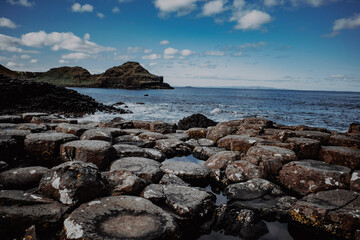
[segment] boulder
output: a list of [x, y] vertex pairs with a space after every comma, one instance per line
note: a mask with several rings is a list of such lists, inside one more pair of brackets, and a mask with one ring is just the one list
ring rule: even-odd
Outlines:
[[186, 117], [182, 119], [178, 122], [178, 128], [184, 130], [185, 130], [196, 127], [199, 128], [207, 128], [211, 126], [215, 126], [216, 124], [217, 123], [209, 119], [205, 116], [201, 114], [193, 114], [192, 116]]
[[351, 176], [350, 183], [350, 190], [358, 192], [360, 192], [360, 171], [358, 170], [359, 171], [354, 171]]
[[150, 126], [151, 122], [147, 121], [135, 120], [132, 121], [134, 128], [135, 128], [139, 129], [150, 130]]
[[209, 127], [208, 130], [206, 137], [207, 138], [214, 141], [215, 143], [220, 139], [233, 133], [235, 133], [236, 129], [225, 125], [219, 124], [214, 127]]
[[64, 226], [61, 237], [62, 240], [101, 239], [107, 240], [114, 239], [157, 239], [162, 240], [175, 239], [179, 239], [178, 227], [174, 219], [171, 215], [155, 205], [148, 200], [139, 197], [127, 196], [115, 196], [111, 197], [101, 198], [82, 205], [70, 214], [64, 221]]
[[290, 143], [291, 148], [297, 155], [299, 159], [318, 159], [319, 157], [319, 153], [321, 146], [321, 144], [319, 140], [312, 139], [308, 138], [303, 138], [294, 137], [290, 138], [287, 138], [286, 143]]
[[24, 113], [21, 115], [24, 122], [29, 123], [31, 122], [29, 121], [31, 121], [33, 117], [38, 117], [50, 115], [47, 113], [37, 113], [33, 112], [35, 113]]
[[217, 144], [219, 148], [224, 148], [231, 151], [239, 151], [243, 153], [246, 153], [249, 149], [249, 148], [253, 146], [257, 143], [259, 143], [263, 141], [263, 139], [259, 138], [243, 136], [235, 135], [229, 135], [218, 140]]
[[216, 147], [208, 147], [198, 146], [193, 149], [192, 154], [195, 158], [202, 160], [206, 160], [212, 156], [222, 151], [223, 151], [223, 149]]
[[18, 125], [19, 124], [9, 123], [0, 123], [0, 130], [16, 129], [16, 128]]
[[127, 170], [116, 170], [114, 171], [109, 172], [105, 172], [101, 175], [106, 181], [107, 188], [109, 189], [110, 194], [114, 196], [119, 195], [139, 195], [143, 189], [146, 185], [146, 181]]
[[360, 169], [360, 151], [359, 149], [355, 149], [343, 147], [333, 146], [322, 146], [320, 150], [319, 156], [320, 160], [324, 161], [330, 164], [337, 165], [345, 166], [348, 167], [353, 170], [358, 169]]
[[134, 145], [120, 144], [115, 144], [117, 145], [113, 145], [113, 146], [116, 151], [118, 157], [141, 157], [148, 158], [161, 162], [165, 160], [166, 158], [164, 154], [160, 151], [156, 149], [150, 148], [142, 148]]
[[148, 158], [136, 157], [125, 157], [127, 158], [122, 158], [113, 162], [111, 166], [110, 171], [121, 170], [127, 170], [142, 178], [146, 180], [149, 180], [155, 183], [158, 183], [164, 173], [163, 172], [160, 168], [161, 164], [154, 160]]
[[123, 129], [134, 129], [134, 126], [132, 121], [127, 121], [120, 117], [117, 117], [111, 120], [111, 121], [107, 123], [100, 127], [107, 127]]
[[160, 150], [169, 158], [176, 156], [185, 156], [190, 154], [192, 149], [183, 142], [177, 139], [162, 139], [156, 141], [155, 147]]
[[351, 170], [349, 168], [335, 165], [331, 165], [323, 162], [312, 160], [304, 160], [302, 161], [295, 161], [284, 165], [280, 173], [280, 180], [283, 185], [292, 190], [302, 195], [306, 195], [310, 193], [317, 192], [325, 190], [342, 188], [346, 188], [349, 184], [350, 178], [350, 174]]
[[49, 169], [44, 167], [36, 166], [31, 167], [19, 168], [14, 168], [10, 170], [6, 171], [0, 173], [0, 182], [6, 190], [7, 189], [28, 189], [33, 188], [38, 186], [40, 181], [42, 177]]
[[195, 139], [191, 139], [185, 142], [186, 144], [192, 148], [194, 148], [198, 146], [203, 147], [214, 147], [215, 145], [214, 141], [210, 140], [211, 139], [202, 138], [197, 140]]
[[58, 124], [61, 121], [66, 120], [57, 115], [45, 115], [43, 116], [33, 116], [30, 122], [31, 123], [37, 124], [52, 123], [53, 119], [54, 121], [56, 120]]
[[205, 138], [207, 134], [207, 128], [191, 128], [187, 130], [186, 133], [189, 137], [191, 139], [198, 139]]
[[187, 183], [177, 176], [173, 174], [164, 174], [159, 183], [159, 184], [164, 185], [178, 185], [185, 186], [189, 186], [191, 185]]
[[44, 174], [40, 182], [39, 188], [39, 192], [43, 195], [57, 200], [64, 204], [71, 206], [75, 206], [101, 196], [105, 193], [105, 185], [102, 180], [98, 169], [94, 164], [77, 161], [71, 161], [59, 165], [51, 169]]
[[155, 132], [162, 133], [160, 134], [172, 133], [176, 132], [176, 124], [172, 124], [160, 121], [150, 122], [150, 131]]
[[331, 134], [325, 132], [313, 131], [295, 131], [294, 133], [296, 137], [300, 137], [314, 139], [320, 141], [321, 145], [328, 145], [329, 139], [331, 135]]
[[360, 134], [360, 123], [351, 123], [348, 130], [348, 133], [353, 133]]
[[352, 137], [344, 135], [336, 134], [338, 135], [332, 135], [329, 140], [329, 144], [335, 146], [339, 146], [353, 148], [360, 149], [360, 138]]
[[17, 124], [16, 128], [14, 129], [23, 130], [30, 130], [32, 134], [33, 133], [39, 133], [47, 130], [47, 126], [44, 124], [25, 123], [21, 123], [23, 124]]
[[58, 161], [60, 150], [60, 145], [72, 141], [79, 139], [77, 136], [70, 134], [54, 132], [49, 133], [36, 133], [27, 135], [24, 142], [24, 146], [26, 151], [31, 155], [41, 161], [43, 161], [49, 164], [57, 163]]
[[98, 128], [94, 129], [90, 129], [85, 131], [80, 137], [81, 140], [99, 140], [111, 142], [113, 141], [113, 139], [117, 137], [125, 134], [126, 133], [122, 130], [117, 128]]
[[79, 137], [86, 131], [90, 129], [90, 127], [86, 125], [75, 124], [61, 123], [54, 129], [58, 132], [66, 133], [75, 135]]
[[79, 141], [74, 141], [66, 143], [61, 145], [60, 150], [60, 156], [63, 162], [72, 161], [79, 161], [92, 163], [96, 165], [99, 169], [103, 169], [107, 168], [112, 161], [116, 159], [116, 151], [109, 142], [97, 140], [77, 140]]
[[206, 186], [209, 182], [210, 169], [208, 167], [198, 164], [190, 162], [176, 161], [172, 161], [174, 162], [164, 162], [161, 167], [161, 169], [164, 173], [169, 174], [173, 174], [179, 177], [185, 181], [193, 185], [201, 186], [205, 185]]

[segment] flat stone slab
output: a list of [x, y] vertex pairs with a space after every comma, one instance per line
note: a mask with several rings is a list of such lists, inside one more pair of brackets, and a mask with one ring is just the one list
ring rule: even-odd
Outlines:
[[245, 153], [253, 146], [257, 143], [259, 143], [263, 141], [263, 139], [259, 138], [245, 136], [235, 135], [229, 135], [218, 140], [217, 144], [219, 148], [224, 148], [231, 151], [239, 151]]
[[74, 141], [66, 143], [61, 145], [60, 150], [60, 156], [63, 162], [72, 161], [80, 161], [92, 163], [99, 167], [99, 169], [103, 169], [107, 168], [112, 161], [116, 159], [116, 151], [109, 142], [97, 140], [77, 140], [79, 141]]
[[30, 122], [34, 116], [35, 117], [46, 116], [50, 114], [46, 113], [23, 113], [21, 117], [22, 117], [23, 121], [26, 122], [30, 123]]
[[93, 129], [90, 129], [84, 132], [80, 137], [81, 140], [99, 140], [111, 142], [113, 141], [113, 139], [117, 137], [125, 134], [126, 133], [122, 130], [117, 128], [97, 128]]
[[72, 134], [61, 133], [55, 132], [49, 133], [36, 133], [27, 135], [24, 141], [24, 146], [25, 150], [33, 156], [40, 160], [47, 161], [52, 161], [50, 162], [56, 161], [59, 157], [60, 149], [60, 145], [70, 141], [78, 140], [78, 137]]
[[71, 161], [59, 165], [51, 169], [44, 174], [40, 182], [39, 188], [39, 192], [43, 195], [57, 200], [64, 204], [71, 206], [75, 206], [77, 205], [101, 196], [105, 193], [105, 185], [102, 180], [98, 169], [94, 164], [77, 161]]
[[322, 160], [330, 164], [335, 165], [339, 165], [348, 167], [353, 170], [358, 169], [360, 169], [360, 150], [358, 149], [334, 146], [322, 146], [319, 154], [320, 160]]
[[149, 141], [145, 139], [143, 139], [138, 136], [127, 135], [123, 135], [123, 136], [116, 137], [113, 141], [114, 144], [121, 144], [134, 145], [140, 147], [144, 147], [151, 148], [155, 146], [155, 142]]
[[196, 146], [207, 147], [214, 147], [215, 145], [214, 141], [210, 140], [211, 139], [202, 138], [200, 139], [191, 139], [185, 142], [188, 145], [193, 148], [198, 147]]
[[174, 162], [166, 162], [162, 164], [161, 169], [167, 174], [173, 174], [179, 177], [184, 180], [184, 181], [194, 185], [201, 185], [208, 184], [209, 180], [210, 173], [210, 169], [208, 167], [198, 164], [190, 162], [176, 161], [172, 161]]
[[141, 157], [148, 158], [161, 162], [165, 160], [166, 156], [159, 150], [151, 148], [142, 148], [134, 145], [122, 144], [115, 144], [117, 145], [113, 145], [113, 146], [116, 151], [118, 157]]
[[206, 137], [206, 138], [211, 140], [215, 142], [215, 143], [220, 139], [233, 133], [237, 130], [233, 128], [232, 127], [221, 124], [219, 124], [213, 127], [209, 127], [208, 130]]
[[149, 180], [155, 183], [158, 183], [164, 173], [163, 172], [160, 168], [161, 164], [158, 162], [154, 160], [148, 158], [136, 157], [125, 157], [127, 158], [122, 158], [113, 162], [111, 166], [110, 171], [121, 170], [127, 170], [142, 178], [146, 180]]
[[228, 164], [233, 161], [239, 160], [241, 156], [240, 152], [232, 151], [222, 151], [217, 153], [212, 156], [203, 164], [211, 169], [211, 177], [215, 179], [217, 181], [221, 181], [222, 177], [223, 174], [221, 172], [225, 170]]
[[25, 123], [20, 123], [22, 124], [17, 124], [17, 127], [16, 125], [15, 129], [22, 130], [29, 130], [33, 133], [37, 133], [42, 132], [47, 130], [47, 126], [44, 124]]
[[331, 165], [320, 161], [310, 160], [304, 160], [302, 161], [295, 161], [284, 165], [280, 173], [280, 180], [283, 185], [292, 190], [302, 195], [306, 195], [310, 193], [317, 192], [325, 190], [342, 188], [346, 188], [349, 184], [351, 170], [346, 167], [335, 165]]
[[267, 177], [267, 173], [265, 169], [261, 166], [258, 166], [248, 161], [241, 160], [239, 161], [230, 162], [227, 166], [225, 172], [226, 179], [233, 183], [243, 182], [250, 179], [257, 178], [265, 178]]
[[188, 129], [185, 133], [189, 136], [190, 139], [197, 139], [206, 138], [207, 132], [207, 128], [192, 128]]
[[166, 240], [179, 238], [178, 231], [178, 226], [171, 215], [144, 198], [129, 196], [116, 196], [101, 198], [88, 203], [84, 204], [71, 213], [68, 218], [64, 220], [64, 226], [61, 239], [73, 240], [76, 239], [102, 239], [106, 240], [119, 239], [159, 239]]
[[61, 123], [54, 129], [58, 132], [66, 133], [75, 135], [79, 137], [86, 131], [90, 129], [91, 127], [87, 126], [89, 125], [75, 124]]
[[344, 135], [340, 135], [332, 135], [329, 140], [329, 144], [335, 146], [339, 146], [353, 148], [360, 149], [360, 138], [352, 137]]
[[156, 141], [155, 147], [160, 150], [169, 158], [177, 156], [185, 156], [190, 154], [192, 149], [183, 142], [177, 139], [162, 139]]
[[145, 139], [149, 141], [156, 141], [162, 139], [168, 139], [166, 138], [168, 137], [163, 134], [155, 132], [144, 132], [138, 135], [138, 136], [143, 139]]
[[160, 134], [172, 133], [176, 132], [176, 124], [173, 124], [160, 121], [155, 121], [150, 123], [150, 131], [155, 132], [162, 133]]
[[49, 169], [44, 167], [38, 166], [34, 166], [30, 167], [20, 168], [15, 168], [2, 172], [0, 172], [0, 182], [6, 190], [7, 189], [28, 189], [33, 188], [38, 186], [40, 181], [42, 177]]
[[327, 145], [329, 141], [331, 134], [323, 132], [317, 131], [294, 131], [295, 136], [298, 137], [308, 138], [312, 139], [319, 140], [322, 145]]
[[224, 150], [224, 149], [216, 147], [210, 147], [198, 146], [193, 149], [192, 154], [195, 158], [202, 160], [206, 160], [217, 153], [218, 153]]
[[291, 145], [291, 149], [296, 153], [299, 159], [318, 159], [319, 157], [319, 153], [321, 145], [320, 141], [315, 139], [306, 138], [290, 137], [292, 138], [287, 138], [286, 143], [288, 143]]
[[121, 195], [139, 195], [146, 185], [146, 184], [145, 180], [126, 170], [115, 170], [117, 171], [106, 172], [102, 173], [102, 177], [106, 180], [106, 184], [110, 194], [114, 196]]
[[0, 118], [0, 123], [18, 123], [22, 122], [22, 120], [21, 116], [17, 115], [1, 115]]
[[132, 121], [134, 128], [140, 129], [149, 130], [150, 130], [150, 123], [152, 122], [148, 121], [134, 120]]
[[166, 185], [176, 185], [187, 186], [191, 186], [189, 185], [191, 184], [187, 183], [177, 176], [173, 174], [164, 174], [159, 183], [159, 184]]

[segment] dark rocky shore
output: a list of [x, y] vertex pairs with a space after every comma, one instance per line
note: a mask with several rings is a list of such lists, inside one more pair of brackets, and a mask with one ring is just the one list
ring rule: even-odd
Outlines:
[[[215, 123], [199, 115], [181, 120], [179, 124], [183, 130], [177, 130], [177, 125], [163, 122], [129, 121], [118, 119], [106, 123], [91, 122], [79, 124], [76, 120], [69, 120], [42, 113], [25, 113], [21, 115], [0, 116], [0, 233], [2, 239], [195, 239], [212, 231], [223, 231], [227, 234], [249, 239], [256, 239], [268, 231], [265, 221], [287, 222], [290, 228], [297, 229], [298, 235], [293, 235], [294, 239], [360, 239], [360, 124], [352, 124], [347, 133], [340, 133], [321, 128], [302, 126], [282, 126], [265, 119], [252, 118]], [[177, 156], [187, 156], [191, 154], [205, 164], [167, 160]], [[225, 204], [216, 204], [216, 195], [206, 190], [209, 183], [213, 192], [223, 192], [227, 198]]]

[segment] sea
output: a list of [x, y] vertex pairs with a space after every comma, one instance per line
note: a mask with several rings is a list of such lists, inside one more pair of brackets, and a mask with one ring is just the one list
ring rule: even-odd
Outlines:
[[99, 121], [108, 121], [116, 117], [121, 117], [127, 120], [159, 120], [176, 123], [183, 118], [196, 113], [200, 113], [217, 122], [252, 117], [265, 118], [284, 125], [304, 125], [316, 127], [321, 127], [345, 133], [351, 123], [360, 121], [360, 92], [352, 92], [307, 91], [291, 90], [255, 89], [211, 88], [179, 87], [172, 90], [133, 90], [89, 88], [70, 88], [80, 93], [87, 95], [106, 105], [110, 105], [121, 102], [125, 104], [118, 107], [130, 110], [131, 114], [112, 114], [100, 112], [83, 117], [80, 121], [92, 120]]

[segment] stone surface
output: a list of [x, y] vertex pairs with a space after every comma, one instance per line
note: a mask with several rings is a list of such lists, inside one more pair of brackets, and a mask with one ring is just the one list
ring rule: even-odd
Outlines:
[[32, 118], [36, 116], [36, 117], [45, 116], [49, 114], [47, 113], [38, 113], [34, 112], [32, 113], [22, 113], [22, 115], [21, 115], [24, 122], [31, 123], [29, 122], [33, 119]]
[[162, 164], [161, 168], [165, 173], [169, 174], [173, 174], [179, 177], [185, 181], [193, 185], [207, 185], [209, 181], [210, 170], [208, 167], [198, 164], [190, 162], [174, 161], [172, 162], [166, 162]]
[[210, 140], [211, 139], [202, 138], [197, 140], [195, 139], [191, 139], [185, 142], [188, 145], [193, 148], [198, 147], [196, 146], [205, 147], [214, 147], [215, 145], [214, 141]]
[[33, 188], [38, 186], [40, 181], [42, 177], [49, 169], [44, 167], [36, 166], [32, 166], [34, 167], [17, 168], [13, 168], [7, 171], [1, 172], [0, 175], [0, 182], [6, 190], [7, 189], [28, 189]]
[[331, 146], [322, 146], [319, 154], [320, 160], [322, 160], [330, 164], [337, 165], [345, 166], [348, 167], [353, 170], [358, 169], [360, 168], [360, 151], [359, 149], [355, 149], [343, 147]]
[[243, 182], [250, 179], [257, 178], [266, 178], [267, 174], [263, 168], [253, 164], [251, 162], [240, 160], [242, 161], [238, 161], [230, 162], [227, 166], [225, 172], [226, 178], [232, 182], [236, 183], [239, 182]]
[[42, 132], [47, 130], [47, 128], [45, 124], [39, 124], [27, 123], [23, 123], [21, 124], [17, 124], [17, 125], [15, 129], [22, 130], [29, 130], [33, 133], [37, 133]]
[[187, 130], [186, 133], [189, 137], [191, 139], [198, 139], [205, 138], [207, 134], [207, 128], [191, 128]]
[[99, 140], [111, 142], [113, 141], [113, 139], [117, 137], [125, 134], [125, 132], [120, 129], [116, 128], [98, 128], [94, 129], [90, 129], [84, 132], [80, 137], [81, 140]]
[[360, 171], [358, 170], [359, 171], [354, 171], [351, 176], [350, 183], [350, 190], [358, 192], [360, 192]]
[[212, 156], [224, 150], [222, 148], [214, 147], [210, 147], [198, 146], [193, 149], [192, 154], [195, 158], [202, 160], [206, 160]]
[[60, 150], [60, 145], [70, 141], [73, 141], [79, 138], [74, 135], [70, 134], [53, 132], [54, 133], [36, 133], [27, 135], [24, 141], [24, 146], [26, 151], [34, 157], [42, 161], [54, 163], [58, 161]]
[[148, 121], [134, 120], [132, 121], [134, 128], [135, 128], [147, 130], [150, 130], [150, 123], [152, 122]]
[[335, 146], [339, 146], [353, 148], [360, 149], [360, 138], [353, 137], [337, 134], [339, 135], [332, 135], [329, 140], [329, 144]]
[[138, 136], [126, 135], [122, 136], [120, 136], [115, 138], [113, 142], [114, 142], [114, 144], [120, 143], [121, 144], [133, 145], [141, 147], [146, 147], [151, 148], [155, 146], [155, 142], [150, 141], [143, 139]]
[[323, 145], [327, 145], [329, 141], [331, 134], [323, 132], [315, 131], [296, 131], [294, 132], [295, 136], [300, 137], [314, 139], [320, 141], [321, 144]]
[[156, 149], [150, 148], [142, 148], [134, 145], [120, 144], [115, 144], [117, 145], [113, 145], [113, 146], [116, 151], [118, 157], [141, 157], [148, 158], [161, 162], [165, 160], [166, 158], [164, 154], [160, 151]]
[[63, 162], [72, 161], [80, 161], [92, 163], [96, 165], [99, 169], [103, 169], [107, 168], [112, 161], [116, 159], [116, 151], [109, 142], [97, 140], [77, 140], [79, 141], [74, 141], [66, 143], [61, 145], [60, 150], [60, 156]]
[[218, 153], [217, 153], [209, 158], [205, 163], [204, 165], [210, 168], [211, 170], [211, 175], [216, 181], [220, 181], [222, 178], [222, 171], [225, 170], [228, 164], [233, 161], [239, 160], [241, 156], [240, 152], [230, 151], [222, 151]]
[[144, 239], [148, 240], [153, 239], [166, 240], [179, 238], [178, 231], [178, 227], [174, 219], [171, 215], [155, 205], [148, 200], [139, 197], [127, 196], [114, 196], [95, 200], [81, 206], [69, 215], [65, 220], [61, 239], [65, 240], [84, 239], [102, 239], [106, 240], [115, 239]]
[[207, 138], [214, 141], [215, 143], [220, 139], [235, 132], [236, 130], [236, 129], [225, 125], [219, 124], [213, 127], [209, 127], [208, 130], [206, 137]]
[[172, 133], [176, 132], [176, 125], [174, 124], [164, 122], [160, 121], [150, 122], [150, 131], [155, 132], [162, 133], [160, 134]]
[[16, 150], [20, 148], [17, 144], [16, 140], [11, 137], [12, 136], [0, 135], [0, 152], [1, 160], [5, 162], [10, 162], [16, 154], [18, 151]]
[[155, 147], [160, 150], [169, 158], [176, 156], [185, 156], [190, 154], [192, 149], [183, 142], [177, 139], [162, 139], [157, 141], [156, 142]]
[[321, 145], [320, 141], [318, 140], [307, 138], [301, 138], [294, 137], [290, 138], [287, 138], [286, 142], [291, 144], [291, 148], [297, 155], [299, 159], [318, 159], [319, 157], [319, 153]]
[[201, 128], [207, 128], [211, 126], [215, 126], [216, 124], [217, 123], [210, 119], [209, 119], [205, 116], [201, 114], [193, 114], [193, 115], [186, 117], [178, 121], [178, 128], [184, 130], [185, 130], [196, 127]]
[[163, 172], [160, 168], [161, 164], [154, 160], [146, 158], [138, 157], [125, 157], [127, 158], [122, 158], [113, 162], [111, 166], [110, 171], [121, 170], [127, 170], [142, 178], [146, 180], [149, 180], [155, 183], [158, 183], [164, 173]]
[[224, 148], [231, 151], [239, 151], [245, 153], [249, 150], [249, 148], [253, 146], [257, 143], [259, 143], [263, 141], [263, 139], [259, 138], [235, 135], [230, 135], [219, 139], [217, 143], [218, 147]]
[[0, 118], [0, 123], [18, 123], [22, 122], [22, 120], [21, 116], [17, 115], [1, 115]]
[[312, 160], [305, 160], [301, 161], [295, 161], [284, 165], [280, 173], [280, 180], [283, 185], [292, 190], [302, 195], [306, 195], [310, 193], [322, 191], [324, 190], [346, 188], [349, 184], [350, 178], [350, 174], [351, 170], [349, 168], [335, 165], [331, 165], [323, 162]]
[[139, 133], [139, 137], [143, 139], [145, 139], [149, 141], [156, 141], [162, 139], [166, 139], [167, 137], [163, 134], [155, 132], [144, 132], [140, 134]]
[[61, 123], [54, 129], [58, 132], [66, 133], [75, 135], [79, 137], [86, 131], [90, 129], [90, 127], [86, 125], [76, 124]]
[[348, 130], [348, 133], [355, 133], [360, 134], [360, 123], [351, 123]]
[[191, 185], [187, 183], [177, 176], [173, 174], [164, 174], [159, 183], [159, 184], [166, 185], [178, 185], [185, 186], [189, 186]]
[[102, 180], [97, 168], [94, 164], [77, 161], [71, 161], [59, 165], [49, 170], [41, 179], [39, 187], [39, 192], [43, 195], [57, 200], [64, 204], [71, 206], [75, 206], [101, 196], [105, 193], [105, 185]]

